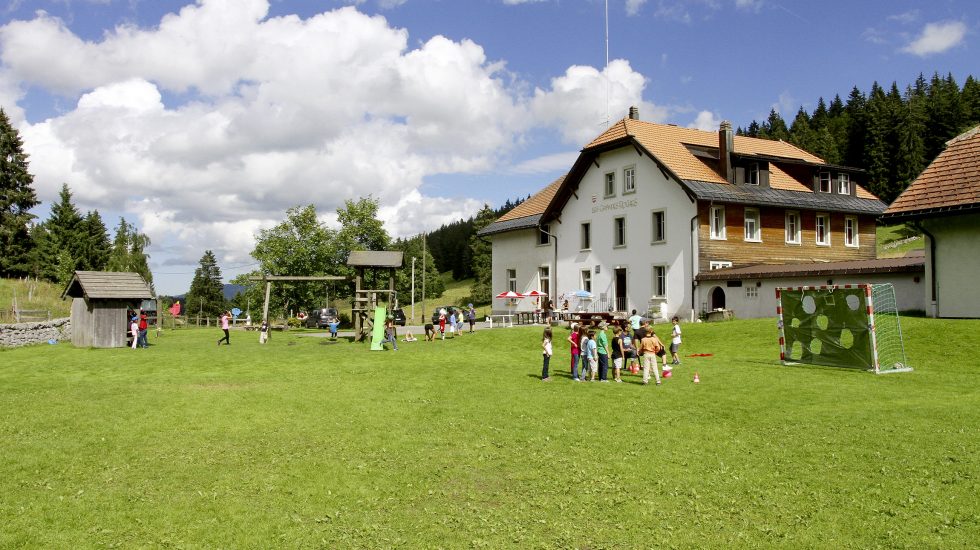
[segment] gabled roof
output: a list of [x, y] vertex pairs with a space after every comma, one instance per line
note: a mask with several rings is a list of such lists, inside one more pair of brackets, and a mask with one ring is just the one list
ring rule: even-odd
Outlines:
[[392, 268], [400, 268], [403, 264], [403, 257], [404, 253], [401, 251], [352, 251], [348, 258], [347, 265], [353, 267]]
[[854, 173], [864, 173], [859, 169], [827, 164], [819, 157], [786, 142], [733, 135], [733, 158], [742, 160], [756, 158], [769, 164], [769, 189], [729, 183], [720, 173], [718, 158], [719, 133], [643, 121], [627, 117], [618, 121], [584, 147], [568, 174], [554, 181], [541, 191], [482, 230], [480, 236], [537, 226], [540, 222], [555, 219], [576, 190], [582, 177], [601, 153], [632, 145], [638, 153], [647, 155], [668, 178], [678, 182], [692, 200], [711, 200], [723, 202], [797, 207], [851, 213], [879, 215], [886, 207], [877, 197], [852, 181], [855, 186], [855, 197], [814, 192], [809, 181], [800, 181], [800, 173], [810, 167], [828, 168]]
[[980, 211], [980, 126], [978, 126], [947, 142], [946, 147], [918, 177], [902, 192], [885, 212], [881, 219], [894, 221]]
[[541, 215], [550, 203], [565, 178], [564, 174], [555, 180], [543, 189], [500, 217], [494, 222], [483, 228], [478, 234], [484, 236], [519, 229], [536, 227], [540, 221]]
[[150, 299], [154, 297], [148, 285], [138, 273], [128, 272], [76, 271], [63, 293], [62, 298], [71, 297], [84, 297], [90, 299], [121, 299], [125, 300], [142, 299]]

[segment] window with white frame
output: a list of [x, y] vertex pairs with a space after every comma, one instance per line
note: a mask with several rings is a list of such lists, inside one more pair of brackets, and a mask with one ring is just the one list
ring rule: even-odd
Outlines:
[[837, 190], [838, 194], [846, 195], [850, 195], [850, 183], [849, 174], [843, 173], [839, 173], [837, 181]]
[[748, 183], [754, 185], [760, 185], [760, 167], [759, 163], [751, 163], [748, 168]]
[[623, 193], [626, 194], [635, 192], [636, 187], [635, 186], [635, 167], [626, 167], [623, 172], [624, 178], [624, 182]]
[[517, 280], [516, 269], [506, 269], [507, 286], [507, 290], [517, 292]]
[[761, 242], [761, 234], [760, 211], [756, 208], [746, 208], [744, 214], [744, 240], [752, 242]]
[[666, 297], [667, 293], [667, 266], [663, 265], [653, 266], [653, 293], [654, 297]]
[[709, 261], [709, 270], [714, 270], [718, 269], [729, 268], [733, 266], [733, 263], [730, 261]]
[[625, 217], [616, 217], [614, 220], [614, 247], [624, 247], [626, 244], [626, 221]]
[[785, 218], [785, 239], [786, 243], [795, 244], [801, 244], [801, 238], [800, 215], [798, 211], [787, 211]]
[[822, 213], [817, 213], [815, 219], [815, 241], [817, 245], [824, 246], [828, 246], [831, 244], [830, 237], [830, 219], [828, 214]]
[[538, 239], [538, 245], [550, 245], [550, 235], [549, 237], [550, 229], [550, 224], [543, 224], [539, 226]]
[[605, 178], [604, 197], [614, 197], [616, 192], [615, 187], [615, 172], [605, 173]]
[[586, 269], [581, 271], [581, 288], [588, 292], [592, 292], [592, 277], [591, 270]]
[[588, 221], [581, 224], [580, 241], [580, 248], [583, 250], [587, 250], [591, 249], [591, 225]]
[[745, 297], [752, 299], [758, 298], [758, 287], [754, 286], [745, 286]]
[[546, 295], [550, 296], [550, 266], [540, 266], [538, 275], [539, 281], [539, 287], [540, 291]]
[[845, 217], [844, 232], [844, 245], [850, 247], [859, 247], [858, 221], [856, 217]]
[[665, 211], [656, 211], [652, 213], [652, 242], [657, 243], [666, 241], [665, 229], [666, 231], [665, 218]]
[[715, 239], [722, 240], [726, 239], [725, 212], [725, 206], [712, 206], [709, 213], [710, 221], [710, 238]]
[[832, 180], [832, 176], [830, 172], [821, 172], [819, 175], [819, 191], [826, 193], [831, 193], [832, 189], [831, 184]]

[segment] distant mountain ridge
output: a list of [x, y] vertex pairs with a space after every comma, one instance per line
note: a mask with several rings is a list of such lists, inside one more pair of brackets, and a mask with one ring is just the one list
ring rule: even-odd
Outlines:
[[[244, 292], [246, 287], [244, 285], [230, 284], [224, 284], [223, 286], [222, 293], [225, 300], [231, 300], [238, 294]], [[184, 301], [186, 296], [186, 292], [182, 294], [174, 296], [173, 299]]]

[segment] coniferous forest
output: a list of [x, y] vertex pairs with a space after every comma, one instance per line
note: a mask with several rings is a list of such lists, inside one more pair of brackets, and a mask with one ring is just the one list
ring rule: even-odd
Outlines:
[[764, 122], [753, 121], [747, 128], [736, 130], [739, 135], [787, 141], [822, 158], [828, 163], [860, 168], [868, 172], [869, 189], [886, 203], [892, 202], [943, 149], [947, 141], [980, 123], [980, 83], [971, 74], [960, 87], [951, 73], [943, 77], [937, 73], [927, 80], [921, 73], [913, 83], [901, 87], [894, 81], [887, 90], [875, 81], [866, 93], [855, 86], [844, 101], [838, 94], [828, 104], [821, 96], [811, 114], [801, 107], [789, 125], [774, 109]]

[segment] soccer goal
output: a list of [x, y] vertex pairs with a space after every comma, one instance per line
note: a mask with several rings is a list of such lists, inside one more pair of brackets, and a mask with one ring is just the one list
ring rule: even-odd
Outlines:
[[780, 351], [782, 364], [797, 364], [802, 363], [869, 370], [879, 374], [912, 371], [907, 363], [894, 289], [891, 284], [859, 284], [811, 287], [776, 288]]

